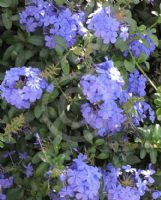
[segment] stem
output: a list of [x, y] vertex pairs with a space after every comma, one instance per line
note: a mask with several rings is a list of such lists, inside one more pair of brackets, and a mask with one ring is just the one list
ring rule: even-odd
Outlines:
[[36, 134], [36, 137], [40, 146], [43, 153], [45, 157], [46, 161], [48, 161], [48, 159], [45, 151], [42, 144], [41, 139], [39, 135], [40, 134]]
[[59, 88], [59, 89], [67, 101], [70, 99], [68, 97], [62, 89], [58, 82], [58, 81], [55, 80], [57, 88]]
[[14, 166], [14, 164], [11, 154], [9, 152], [9, 157], [11, 161], [13, 166]]
[[153, 82], [147, 75], [144, 71], [140, 66], [136, 60], [135, 59], [135, 63], [138, 68], [140, 71], [145, 77], [149, 82], [153, 88], [157, 91], [158, 91], [157, 87], [156, 86]]
[[156, 26], [159, 22], [158, 23], [158, 18], [157, 21], [153, 24], [150, 26], [150, 30], [151, 29]]

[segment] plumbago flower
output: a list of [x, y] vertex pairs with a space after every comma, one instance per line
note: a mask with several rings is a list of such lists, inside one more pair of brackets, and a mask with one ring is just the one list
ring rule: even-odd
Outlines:
[[79, 35], [83, 36], [85, 33], [85, 29], [83, 26], [82, 20], [83, 22], [84, 20], [84, 14], [83, 12], [76, 14], [72, 14], [72, 13], [69, 8], [64, 9], [66, 10], [58, 10], [57, 13], [53, 14], [53, 16], [49, 18], [49, 23], [44, 23], [44, 30], [46, 45], [47, 46], [52, 49], [53, 48], [55, 47], [56, 43], [54, 36], [59, 36], [63, 38], [66, 42], [67, 47], [69, 47], [73, 46], [76, 40], [76, 36]]
[[82, 106], [82, 114], [88, 124], [89, 124], [94, 128], [98, 130], [99, 135], [103, 136], [105, 133], [109, 132], [110, 134], [120, 130], [121, 126], [126, 119], [124, 115], [123, 111], [117, 104], [116, 100], [118, 100], [119, 96], [120, 96], [122, 91], [122, 87], [124, 84], [124, 82], [118, 70], [114, 67], [113, 62], [107, 59], [106, 60], [106, 61], [96, 66], [96, 71], [99, 75], [84, 75], [81, 80], [80, 83], [81, 86], [83, 91], [83, 94], [87, 96], [87, 100], [90, 102], [83, 105]]
[[103, 174], [103, 182], [104, 186], [103, 190], [106, 197], [108, 197], [108, 200], [130, 200], [128, 199], [135, 200], [140, 200], [142, 196], [144, 196], [147, 191], [149, 191], [150, 185], [154, 184], [154, 180], [151, 176], [155, 173], [154, 169], [153, 171], [149, 165], [149, 169], [145, 170], [135, 169], [137, 168], [132, 168], [130, 165], [124, 166], [121, 168], [114, 168], [113, 164], [108, 164], [107, 169]]
[[27, 160], [29, 156], [28, 156], [27, 152], [23, 151], [25, 152], [20, 152], [19, 154], [19, 158], [22, 162], [22, 160]]
[[[129, 75], [128, 82], [128, 87], [123, 91], [123, 87], [125, 83], [119, 71], [114, 66], [113, 62], [106, 58], [106, 61], [100, 64], [96, 65], [96, 74], [92, 75], [88, 74], [83, 76], [80, 82], [80, 85], [83, 91], [83, 93], [87, 98], [88, 102], [82, 105], [81, 110], [83, 116], [85, 120], [92, 128], [97, 129], [100, 136], [103, 136], [107, 134], [111, 135], [119, 131], [123, 128], [124, 123], [127, 121], [127, 117], [124, 112], [123, 105], [125, 105], [130, 101], [137, 98], [144, 97], [146, 94], [145, 90], [146, 82], [144, 76], [140, 74], [136, 69]], [[150, 106], [143, 100], [139, 100], [138, 103], [135, 99], [134, 101], [129, 109], [133, 109], [136, 112], [130, 112], [132, 120], [135, 125], [139, 125], [149, 114], [149, 119], [153, 122], [155, 118], [154, 113]]]
[[9, 189], [11, 186], [12, 188], [13, 182], [13, 177], [11, 176], [7, 178], [6, 179], [6, 175], [1, 173], [0, 174], [0, 200], [6, 200], [7, 199], [5, 194], [1, 193], [4, 191], [2, 190]]
[[127, 56], [128, 55], [128, 51], [131, 51], [132, 55], [137, 58], [143, 53], [147, 58], [149, 57], [151, 53], [155, 50], [155, 45], [152, 40], [148, 35], [144, 34], [132, 34], [134, 35], [130, 35], [129, 40], [128, 47], [130, 48], [124, 52], [124, 56]]
[[156, 200], [154, 199], [159, 199], [161, 196], [161, 191], [154, 191], [152, 194], [153, 199]]
[[99, 199], [100, 179], [102, 175], [101, 174], [100, 170], [96, 167], [91, 166], [87, 164], [86, 165], [85, 159], [86, 161], [87, 157], [81, 154], [77, 158], [73, 160], [73, 165], [69, 167], [66, 171], [66, 173], [63, 173], [60, 177], [61, 181], [62, 181], [64, 186], [60, 192], [60, 196], [63, 197], [67, 197], [82, 200], [97, 200]]
[[33, 174], [33, 165], [32, 167], [31, 163], [27, 163], [29, 164], [25, 166], [26, 172], [25, 170], [26, 176], [27, 178], [31, 177]]
[[107, 44], [111, 43], [115, 43], [118, 37], [122, 38], [125, 41], [128, 37], [128, 29], [126, 25], [121, 21], [118, 21], [113, 15], [112, 11], [110, 7], [102, 7], [98, 9], [95, 12], [90, 15], [89, 14], [89, 18], [87, 22], [88, 26], [88, 29], [94, 31], [94, 35], [97, 37], [98, 37], [102, 38], [104, 43]]
[[42, 0], [32, 0], [32, 4], [26, 6], [25, 10], [21, 12], [19, 16], [20, 16], [20, 23], [24, 25], [27, 32], [34, 32], [37, 28], [42, 27], [43, 27], [44, 19], [47, 19], [47, 17], [52, 16], [53, 12], [52, 11], [52, 4], [46, 1]]
[[[124, 89], [122, 96], [120, 97], [120, 101], [121, 103], [125, 103], [133, 97], [131, 96], [140, 97], [145, 97], [146, 93], [145, 89], [146, 87], [146, 81], [145, 77], [138, 72], [139, 71], [135, 69], [129, 76], [128, 79], [128, 85], [126, 89], [125, 91]], [[138, 126], [139, 126], [141, 121], [142, 123], [148, 116], [151, 122], [154, 122], [155, 118], [155, 114], [150, 105], [143, 100], [142, 101], [136, 102], [134, 103], [133, 107], [136, 112], [137, 110], [137, 115], [136, 115], [133, 113], [132, 115], [134, 124]]]
[[62, 8], [62, 7], [55, 9], [51, 0], [51, 3], [45, 2], [42, 0], [36, 0], [38, 1], [33, 0], [33, 1], [32, 5], [27, 6], [25, 10], [20, 13], [20, 23], [24, 25], [25, 27], [27, 32], [34, 32], [37, 28], [41, 28], [44, 35], [45, 43], [47, 47], [51, 49], [55, 47], [57, 43], [56, 42], [55, 36], [58, 36], [64, 39], [66, 43], [67, 47], [69, 47], [73, 46], [76, 40], [76, 36], [79, 35], [83, 36], [84, 35], [86, 31], [83, 25], [83, 23], [85, 20], [85, 16], [84, 12], [72, 13], [69, 8]]
[[45, 79], [41, 77], [41, 73], [39, 69], [38, 68], [24, 67], [26, 66], [22, 67], [12, 68], [9, 70], [7, 70], [3, 81], [0, 86], [1, 95], [3, 99], [4, 99], [10, 104], [14, 106], [19, 109], [26, 109], [30, 108], [31, 104], [42, 97], [43, 91], [51, 92], [53, 89], [53, 85], [49, 85]]

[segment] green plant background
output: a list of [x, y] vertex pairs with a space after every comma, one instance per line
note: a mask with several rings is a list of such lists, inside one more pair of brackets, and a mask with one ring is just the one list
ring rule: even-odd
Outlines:
[[[69, 165], [72, 158], [76, 157], [78, 151], [87, 154], [89, 159], [89, 163], [104, 167], [108, 162], [112, 162], [117, 166], [124, 164], [129, 164], [142, 168], [146, 167], [149, 162], [153, 163], [157, 172], [155, 178], [157, 183], [158, 189], [161, 189], [161, 170], [160, 166], [161, 158], [161, 128], [160, 124], [161, 118], [161, 76], [161, 18], [160, 1], [156, 0], [154, 5], [146, 4], [146, 1], [129, 1], [122, 0], [114, 1], [113, 5], [116, 10], [120, 7], [123, 11], [131, 33], [139, 32], [144, 33], [152, 32], [151, 38], [157, 46], [157, 48], [148, 61], [143, 54], [137, 61], [133, 58], [124, 59], [120, 54], [127, 48], [127, 43], [119, 40], [115, 45], [104, 45], [100, 39], [96, 39], [90, 32], [83, 38], [77, 38], [77, 42], [73, 48], [67, 49], [65, 42], [62, 38], [56, 37], [57, 45], [55, 49], [51, 50], [45, 47], [43, 37], [40, 31], [33, 33], [26, 33], [23, 26], [20, 25], [18, 13], [24, 9], [25, 5], [25, 0], [0, 0], [0, 81], [2, 81], [6, 70], [8, 70], [12, 67], [27, 66], [38, 67], [43, 71], [46, 78], [55, 85], [54, 91], [50, 94], [46, 94], [28, 110], [19, 110], [7, 104], [4, 100], [0, 99], [0, 148], [1, 146], [0, 161], [2, 170], [14, 176], [14, 186], [7, 191], [8, 200], [35, 200], [48, 199], [48, 194], [49, 190], [59, 191], [62, 186], [59, 179], [60, 170]], [[147, 85], [147, 100], [156, 112], [157, 117], [155, 124], [151, 124], [147, 121], [139, 128], [128, 128], [121, 133], [112, 137], [99, 138], [94, 130], [87, 126], [82, 125], [82, 117], [80, 111], [81, 104], [85, 102], [79, 84], [81, 76], [92, 71], [94, 63], [102, 62], [107, 55], [113, 60], [116, 67], [118, 67], [125, 80], [127, 80], [127, 71], [131, 72], [137, 65], [141, 66], [149, 77], [155, 84], [158, 87], [156, 92], [150, 84]], [[109, 1], [75, 1], [55, 0], [56, 4], [68, 6], [73, 10], [77, 3], [87, 15], [95, 10], [96, 6], [100, 4], [108, 5]], [[30, 156], [28, 162], [32, 163], [34, 167], [34, 175], [29, 179], [25, 177], [24, 167], [26, 161], [19, 162], [17, 153], [10, 158], [4, 159], [3, 156], [4, 152], [13, 150], [17, 152], [27, 151]], [[50, 166], [55, 166], [56, 171], [53, 171], [53, 183], [51, 187], [45, 175]], [[38, 147], [35, 143], [36, 137], [36, 133], [39, 133], [42, 146]], [[128, 144], [122, 140], [122, 136], [127, 134], [130, 139]], [[143, 199], [149, 199], [148, 196]]]

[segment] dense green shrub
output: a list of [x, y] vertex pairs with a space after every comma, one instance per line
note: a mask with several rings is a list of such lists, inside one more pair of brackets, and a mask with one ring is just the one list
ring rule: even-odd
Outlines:
[[[49, 193], [53, 192], [57, 195], [63, 186], [59, 178], [66, 168], [71, 165], [73, 159], [80, 153], [87, 155], [89, 165], [96, 166], [104, 169], [108, 163], [112, 163], [116, 168], [125, 165], [132, 165], [137, 168], [146, 169], [149, 163], [153, 163], [153, 167], [156, 171], [154, 177], [156, 184], [152, 186], [152, 190], [161, 190], [160, 168], [161, 134], [160, 119], [161, 121], [161, 76], [160, 65], [161, 45], [160, 41], [161, 31], [161, 8], [159, 0], [154, 0], [154, 2], [134, 0], [94, 1], [93, 0], [85, 1], [81, 0], [77, 1], [55, 0], [54, 5], [55, 10], [60, 9], [70, 8], [72, 13], [77, 13], [82, 10], [85, 14], [84, 27], [85, 34], [82, 36], [77, 34], [75, 44], [68, 47], [64, 38], [58, 36], [54, 37], [56, 44], [52, 49], [46, 47], [41, 27], [32, 33], [26, 31], [25, 26], [21, 24], [19, 14], [32, 2], [27, 0], [0, 0], [0, 83], [4, 80], [5, 72], [14, 67], [30, 66], [41, 70], [41, 76], [54, 86], [52, 93], [44, 92], [41, 98], [31, 105], [30, 109], [18, 109], [8, 103], [1, 96], [0, 103], [0, 146], [1, 150], [0, 157], [1, 163], [0, 165], [2, 173], [8, 177], [13, 176], [13, 186], [9, 189], [2, 188], [8, 200], [23, 200], [21, 199], [34, 200], [49, 199]], [[100, 135], [97, 128], [92, 128], [89, 123], [84, 123], [84, 119], [81, 111], [81, 105], [90, 101], [82, 90], [83, 87], [80, 82], [85, 74], [91, 74], [98, 78], [100, 74], [95, 72], [96, 64], [105, 62], [105, 57], [113, 61], [114, 65], [125, 81], [124, 89], [128, 87], [128, 76], [136, 69], [147, 79], [146, 95], [139, 96], [135, 94], [131, 99], [121, 104], [118, 103], [118, 99], [114, 99], [128, 118], [124, 124], [122, 129], [114, 131], [111, 135], [107, 130], [105, 136]], [[101, 38], [94, 35], [94, 31], [89, 28], [86, 23], [92, 13], [103, 5], [107, 7], [110, 6], [113, 11], [113, 17], [128, 28], [129, 35], [133, 35], [136, 40], [141, 41], [148, 52], [150, 48], [148, 42], [145, 38], [138, 38], [142, 35], [147, 35], [155, 46], [155, 51], [149, 53], [149, 57], [144, 51], [137, 56], [129, 48], [129, 40], [124, 40], [119, 37], [119, 32], [116, 42], [105, 42]], [[154, 111], [156, 117], [153, 124], [147, 117], [137, 126], [132, 120], [131, 114], [138, 116], [133, 106], [136, 103], [142, 102], [143, 98]], [[26, 174], [26, 167], [33, 166], [33, 174], [27, 178]], [[99, 200], [106, 199], [100, 187]], [[19, 155], [26, 151], [28, 156], [24, 159]], [[151, 199], [151, 194], [147, 193], [142, 199]], [[102, 102], [94, 103], [95, 110]], [[50, 178], [45, 174], [50, 170]], [[124, 56], [126, 49], [128, 55]], [[54, 200], [59, 199], [55, 195]], [[0, 195], [2, 193], [0, 185]], [[130, 41], [134, 39], [131, 36]], [[137, 87], [143, 87], [141, 84]], [[111, 86], [111, 94], [113, 89]]]

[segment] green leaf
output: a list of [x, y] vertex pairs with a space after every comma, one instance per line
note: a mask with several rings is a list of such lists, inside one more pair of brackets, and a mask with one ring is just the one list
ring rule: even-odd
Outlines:
[[157, 151], [153, 149], [151, 150], [150, 151], [150, 158], [152, 163], [155, 164], [157, 160]]
[[68, 75], [66, 74], [69, 74], [70, 70], [70, 67], [68, 62], [66, 58], [63, 58], [61, 61], [61, 66], [64, 73], [64, 74]]
[[37, 119], [40, 118], [41, 114], [42, 114], [42, 110], [41, 106], [37, 105], [34, 109], [34, 114]]
[[138, 63], [145, 63], [147, 58], [147, 56], [143, 53], [141, 53], [138, 59]]
[[4, 135], [3, 139], [5, 140], [2, 140], [6, 143], [11, 144], [15, 144], [16, 142], [16, 140], [10, 135]]
[[159, 41], [156, 35], [150, 34], [149, 36], [152, 40], [157, 47], [159, 45]]
[[150, 63], [145, 61], [144, 63], [147, 70], [150, 70]]
[[10, 7], [14, 9], [15, 9], [18, 4], [18, 0], [10, 0]]
[[13, 51], [15, 47], [12, 45], [10, 46], [6, 49], [6, 50], [3, 55], [3, 60], [7, 61], [10, 57], [12, 52], [13, 52]]
[[12, 25], [12, 21], [11, 16], [12, 18], [12, 13], [10, 12], [6, 12], [2, 14], [2, 21], [4, 25], [7, 30], [11, 29]]
[[24, 52], [25, 60], [29, 60], [30, 58], [34, 56], [34, 51], [32, 50], [25, 50]]
[[10, 6], [9, 2], [7, 1], [9, 0], [0, 0], [0, 7], [6, 8]]
[[44, 175], [47, 170], [48, 170], [49, 164], [47, 163], [41, 163], [36, 170], [35, 175], [38, 176], [40, 175], [40, 177], [43, 173]]
[[95, 145], [98, 146], [99, 146], [105, 143], [104, 139], [98, 139], [95, 141]]
[[3, 148], [4, 147], [4, 143], [0, 141], [0, 148]]
[[49, 53], [49, 50], [45, 48], [43, 48], [40, 52], [40, 57], [45, 58], [47, 58]]
[[31, 184], [32, 191], [38, 191], [38, 184], [35, 179], [33, 181], [33, 178], [31, 182], [30, 180], [30, 186]]
[[15, 107], [11, 107], [8, 112], [8, 115], [10, 119], [12, 119], [16, 113], [16, 111], [17, 111]]
[[54, 38], [56, 44], [55, 48], [56, 52], [60, 55], [62, 55], [65, 50], [67, 49], [66, 44], [66, 42], [62, 37], [56, 36]]
[[159, 124], [155, 124], [153, 135], [153, 136], [155, 139], [159, 139], [161, 136], [161, 128]]
[[119, 49], [123, 52], [128, 49], [128, 45], [127, 42], [124, 41], [120, 39], [119, 38], [115, 44], [115, 46], [118, 50]]
[[85, 130], [84, 133], [84, 137], [86, 140], [88, 142], [92, 144], [93, 142], [93, 134]]
[[126, 159], [128, 162], [128, 164], [132, 165], [136, 164], [140, 162], [140, 160], [137, 156], [133, 155], [132, 156], [131, 154], [127, 156]]
[[157, 117], [157, 118], [160, 122], [161, 118], [161, 108], [157, 109], [156, 113]]
[[135, 68], [135, 62], [131, 60], [130, 61], [126, 60], [125, 59], [124, 64], [125, 68], [130, 72], [132, 72]]
[[32, 158], [32, 163], [35, 164], [39, 163], [41, 161], [40, 156], [41, 153], [39, 152], [35, 154], [34, 155]]
[[25, 120], [26, 122], [30, 122], [34, 120], [35, 116], [34, 118], [34, 115], [32, 111], [29, 111], [24, 114]]
[[24, 51], [22, 50], [18, 55], [15, 62], [15, 66], [19, 66], [17, 67], [22, 66], [24, 65], [26, 60], [25, 57]]
[[161, 99], [157, 98], [159, 99], [155, 99], [154, 102], [156, 105], [161, 107]]
[[66, 2], [65, 1], [65, 0], [55, 0], [55, 2], [57, 5], [61, 5]]
[[48, 110], [49, 116], [52, 120], [56, 119], [57, 115], [57, 113], [55, 109], [53, 108], [55, 107], [50, 107], [52, 106], [48, 107]]
[[29, 36], [27, 41], [32, 44], [36, 46], [43, 46], [44, 42], [44, 37], [39, 35], [32, 35], [34, 36]]
[[19, 188], [21, 189], [17, 188], [13, 188], [12, 190], [12, 188], [8, 190], [7, 193], [7, 200], [14, 200], [12, 199], [18, 200], [22, 200], [24, 197], [24, 193], [23, 189]]
[[145, 158], [146, 154], [146, 150], [145, 149], [141, 149], [140, 154], [140, 158], [143, 159]]
[[108, 158], [109, 156], [109, 154], [107, 153], [100, 153], [97, 157], [98, 159], [102, 159], [103, 160]]

